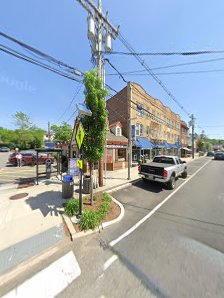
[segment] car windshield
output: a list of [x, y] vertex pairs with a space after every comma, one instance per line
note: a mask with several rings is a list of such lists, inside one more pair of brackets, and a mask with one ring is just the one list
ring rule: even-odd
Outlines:
[[169, 157], [155, 157], [153, 160], [153, 162], [167, 164], [175, 164], [174, 159]]

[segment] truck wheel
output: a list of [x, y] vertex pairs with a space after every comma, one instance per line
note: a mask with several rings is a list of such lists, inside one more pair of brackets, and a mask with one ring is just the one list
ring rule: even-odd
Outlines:
[[186, 179], [187, 177], [187, 171], [184, 171], [181, 176], [182, 178]]
[[168, 183], [167, 184], [167, 188], [171, 190], [175, 188], [175, 186], [176, 180], [174, 176], [171, 176], [171, 177]]

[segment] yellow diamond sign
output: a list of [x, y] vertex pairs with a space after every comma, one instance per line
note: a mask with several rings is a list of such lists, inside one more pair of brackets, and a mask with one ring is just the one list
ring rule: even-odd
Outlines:
[[82, 145], [85, 134], [85, 132], [83, 126], [81, 122], [79, 122], [76, 132], [76, 133], [75, 137], [78, 148], [80, 149]]

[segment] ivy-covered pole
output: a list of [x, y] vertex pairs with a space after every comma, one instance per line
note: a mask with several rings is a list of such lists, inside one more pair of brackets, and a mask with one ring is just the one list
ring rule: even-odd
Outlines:
[[85, 88], [84, 92], [85, 96], [85, 102], [86, 108], [90, 110], [93, 114], [89, 117], [84, 117], [82, 121], [83, 126], [86, 134], [83, 143], [83, 159], [86, 159], [88, 161], [90, 169], [90, 181], [91, 187], [90, 189], [91, 205], [93, 205], [93, 186], [92, 175], [95, 162], [99, 162], [99, 160], [103, 157], [106, 141], [106, 123], [107, 115], [105, 98], [108, 94], [108, 91], [104, 88], [103, 88], [101, 79], [97, 75], [96, 70], [91, 70], [85, 73], [84, 80], [84, 84]]

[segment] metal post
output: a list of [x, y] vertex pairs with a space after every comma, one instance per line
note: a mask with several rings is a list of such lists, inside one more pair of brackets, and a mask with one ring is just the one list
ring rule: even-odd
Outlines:
[[[128, 180], [132, 179], [131, 178], [131, 173], [132, 156], [132, 137], [131, 120], [131, 106], [128, 109], [128, 120], [127, 124], [128, 136]], [[130, 106], [132, 101], [132, 87], [130, 81], [127, 86], [130, 102]]]
[[36, 176], [37, 186], [39, 183], [38, 184], [39, 171], [39, 166], [38, 161], [39, 157], [38, 154], [38, 150], [36, 153], [36, 159], [37, 157], [36, 164]]
[[192, 120], [192, 124], [191, 122], [192, 126], [192, 159], [194, 159], [195, 152], [194, 151], [194, 128], [195, 122], [194, 124], [195, 119], [194, 121], [194, 115], [192, 114], [191, 118]]
[[[79, 194], [79, 216], [83, 215], [82, 214], [82, 204], [83, 206], [82, 201], [82, 176], [83, 172], [81, 167], [80, 169], [80, 179]], [[82, 160], [82, 151], [80, 148], [80, 160]]]

